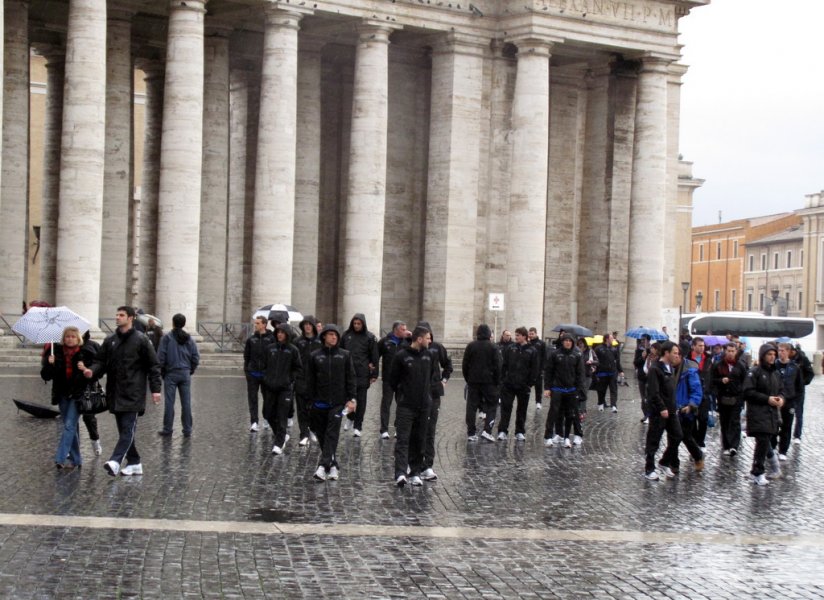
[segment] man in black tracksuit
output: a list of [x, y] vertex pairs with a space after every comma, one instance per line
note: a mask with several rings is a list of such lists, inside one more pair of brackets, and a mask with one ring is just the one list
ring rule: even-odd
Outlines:
[[677, 371], [682, 362], [680, 348], [671, 341], [666, 341], [660, 344], [660, 358], [650, 366], [647, 379], [647, 400], [650, 413], [650, 420], [647, 432], [645, 452], [645, 477], [650, 480], [658, 480], [659, 476], [655, 469], [655, 455], [658, 449], [663, 432], [667, 431], [667, 447], [659, 463], [665, 476], [672, 479], [675, 475], [672, 466], [683, 437], [676, 405]]
[[781, 419], [778, 438], [773, 438], [771, 442], [773, 449], [778, 445], [779, 460], [786, 460], [791, 441], [791, 436], [798, 398], [804, 394], [804, 381], [800, 367], [791, 357], [792, 345], [788, 343], [778, 343], [778, 358], [775, 364], [783, 379], [783, 391], [784, 403], [781, 409]]
[[780, 476], [780, 469], [777, 456], [771, 447], [770, 438], [778, 432], [780, 417], [780, 410], [784, 403], [783, 394], [783, 380], [776, 366], [776, 348], [770, 344], [763, 344], [759, 350], [759, 364], [749, 370], [742, 386], [743, 396], [747, 404], [747, 436], [755, 438], [755, 448], [753, 452], [753, 462], [751, 472], [751, 481], [757, 485], [764, 485], [768, 483], [765, 473], [765, 460], [770, 459], [771, 476]]
[[406, 323], [397, 320], [392, 326], [392, 331], [378, 342], [378, 349], [381, 362], [382, 388], [382, 395], [380, 415], [380, 431], [381, 439], [389, 439], [389, 423], [391, 411], [391, 406], [394, 394], [388, 380], [392, 361], [400, 348], [407, 347], [409, 343], [408, 336], [412, 333], [408, 331]]
[[528, 333], [529, 343], [535, 348], [538, 359], [538, 375], [532, 386], [534, 389], [536, 406], [536, 410], [540, 410], [542, 406], [543, 388], [543, 377], [548, 350], [545, 342], [539, 336], [536, 327], [530, 327]]
[[476, 340], [468, 344], [464, 352], [462, 363], [462, 373], [468, 389], [467, 397], [466, 418], [468, 441], [477, 441], [476, 430], [476, 413], [479, 409], [485, 413], [484, 426], [482, 437], [488, 441], [494, 441], [492, 430], [497, 410], [497, 397], [502, 365], [502, 358], [499, 350], [491, 340], [491, 330], [487, 324], [482, 324], [477, 327]]
[[529, 397], [531, 388], [539, 378], [540, 360], [536, 345], [529, 343], [527, 329], [519, 326], [515, 331], [515, 343], [508, 344], [503, 351], [501, 397], [501, 419], [498, 426], [498, 440], [505, 441], [508, 435], [508, 430], [515, 398], [517, 397], [516, 423], [515, 428], [516, 440], [525, 441], [525, 424]]
[[311, 353], [321, 348], [322, 343], [317, 333], [317, 320], [311, 315], [306, 315], [299, 325], [301, 334], [295, 343], [300, 353], [301, 363], [304, 367], [296, 378], [295, 387], [298, 422], [300, 433], [299, 446], [307, 446], [309, 442], [310, 431], [309, 410], [311, 403], [311, 398], [308, 393], [307, 374], [306, 368], [308, 364]]
[[737, 345], [731, 342], [725, 346], [723, 358], [712, 366], [712, 387], [718, 402], [719, 421], [723, 453], [726, 456], [734, 457], [738, 452], [741, 436], [741, 412], [743, 407], [742, 396], [742, 386], [747, 370], [743, 362], [738, 359], [738, 352]]
[[244, 349], [244, 369], [247, 387], [247, 398], [250, 416], [250, 432], [255, 432], [259, 430], [258, 419], [258, 395], [263, 382], [263, 374], [265, 367], [265, 356], [266, 348], [275, 341], [272, 333], [267, 330], [267, 319], [263, 317], [257, 317], [254, 322], [254, 333], [246, 341]]
[[806, 386], [810, 384], [814, 378], [815, 374], [810, 361], [803, 351], [800, 345], [796, 344], [791, 353], [791, 357], [799, 366], [801, 370], [803, 382], [805, 387], [802, 391], [801, 395], [796, 399], [795, 414], [795, 423], [793, 433], [793, 444], [801, 444], [801, 439], [803, 427], [803, 420], [805, 393]]
[[[350, 352], [354, 366], [357, 379], [357, 406], [354, 413], [347, 416], [350, 421], [354, 421], [353, 428], [354, 437], [360, 437], [363, 425], [363, 420], [366, 409], [368, 388], [377, 380], [379, 359], [377, 338], [368, 330], [365, 316], [361, 313], [356, 313], [352, 318], [348, 328], [344, 333], [340, 343], [341, 348]], [[344, 424], [344, 429], [348, 429], [348, 422]]]
[[389, 379], [390, 384], [397, 395], [397, 403], [395, 425], [397, 436], [395, 448], [395, 481], [397, 486], [402, 488], [407, 482], [407, 466], [412, 485], [418, 486], [423, 484], [420, 475], [423, 469], [426, 439], [432, 399], [431, 394], [432, 386], [438, 383], [436, 361], [428, 349], [431, 342], [431, 332], [423, 326], [417, 326], [413, 332], [410, 346], [398, 351], [392, 363]]
[[321, 455], [314, 479], [321, 481], [337, 479], [339, 466], [335, 457], [339, 437], [342, 414], [344, 407], [350, 412], [355, 409], [355, 398], [357, 390], [354, 366], [349, 352], [339, 348], [340, 332], [335, 324], [326, 324], [320, 334], [323, 346], [311, 354], [307, 367], [307, 389], [312, 402], [310, 413], [310, 428], [316, 434], [321, 450]]
[[[564, 417], [564, 427], [563, 434], [565, 447], [571, 447], [573, 443], [569, 438], [570, 431], [574, 428], [575, 435], [574, 444], [579, 446], [582, 442], [582, 429], [578, 413], [578, 405], [579, 391], [584, 388], [584, 364], [582, 355], [575, 346], [574, 338], [565, 332], [560, 338], [560, 346], [547, 357], [544, 379], [546, 389], [545, 394], [549, 393], [551, 397], [550, 409], [547, 418], [544, 439], [544, 444], [551, 447], [554, 443], [553, 434], [559, 411]], [[560, 435], [556, 430], [556, 435]]]
[[436, 376], [431, 391], [432, 399], [426, 435], [426, 442], [424, 450], [424, 469], [421, 475], [422, 479], [429, 481], [437, 480], [438, 476], [434, 471], [435, 445], [435, 439], [441, 401], [445, 391], [445, 387], [453, 372], [453, 366], [451, 358], [443, 345], [435, 341], [430, 324], [424, 320], [417, 324], [429, 330], [432, 340], [428, 348], [435, 364]]
[[623, 375], [623, 369], [620, 363], [620, 351], [618, 346], [613, 344], [613, 336], [608, 333], [603, 336], [603, 344], [596, 347], [594, 351], [598, 360], [599, 367], [596, 376], [596, 387], [598, 399], [598, 409], [602, 412], [605, 408], [606, 392], [609, 388], [612, 412], [617, 412], [618, 391], [617, 382], [618, 375]]
[[302, 371], [299, 349], [289, 342], [290, 336], [289, 325], [284, 323], [277, 326], [275, 333], [276, 342], [267, 346], [264, 373], [264, 415], [268, 422], [272, 425], [274, 433], [274, 445], [271, 453], [278, 455], [282, 454], [283, 448], [289, 437], [286, 432], [288, 416], [293, 403], [295, 379]]

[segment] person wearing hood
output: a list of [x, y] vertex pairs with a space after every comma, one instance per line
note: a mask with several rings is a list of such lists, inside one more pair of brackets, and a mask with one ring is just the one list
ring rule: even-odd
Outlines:
[[783, 380], [783, 391], [784, 403], [781, 409], [781, 417], [778, 438], [774, 436], [771, 442], [773, 448], [778, 447], [779, 461], [786, 461], [791, 441], [791, 436], [798, 398], [804, 394], [804, 382], [802, 372], [799, 365], [791, 358], [792, 344], [784, 342], [778, 344], [778, 358], [775, 364]]
[[161, 436], [172, 436], [175, 411], [175, 402], [176, 390], [180, 393], [182, 426], [184, 437], [190, 437], [192, 433], [193, 421], [191, 403], [191, 378], [199, 364], [200, 357], [196, 344], [192, 338], [183, 328], [186, 322], [186, 317], [179, 313], [172, 317], [173, 330], [164, 335], [159, 345], [157, 357], [164, 383], [165, 405], [163, 425], [163, 429], [158, 432]]
[[316, 319], [311, 315], [306, 315], [299, 325], [301, 334], [295, 343], [300, 353], [301, 363], [304, 367], [296, 377], [295, 386], [295, 393], [299, 431], [299, 446], [303, 447], [308, 446], [311, 434], [309, 415], [309, 410], [311, 403], [311, 398], [308, 394], [306, 366], [312, 353], [323, 346], [318, 334]]
[[426, 328], [419, 325], [413, 330], [411, 345], [398, 351], [392, 364], [389, 376], [390, 383], [397, 396], [397, 404], [395, 424], [397, 439], [394, 452], [395, 466], [395, 484], [402, 489], [407, 482], [407, 467], [409, 472], [409, 480], [414, 487], [422, 485], [421, 473], [424, 469], [424, 458], [428, 423], [432, 401], [432, 387], [438, 383], [436, 360], [428, 350], [431, 342], [431, 332]]
[[347, 416], [347, 421], [344, 425], [344, 430], [348, 429], [349, 421], [353, 421], [353, 437], [360, 437], [363, 427], [363, 420], [366, 409], [368, 388], [377, 380], [379, 363], [378, 342], [376, 336], [369, 332], [364, 314], [356, 313], [350, 321], [349, 327], [344, 333], [340, 342], [340, 347], [350, 353], [354, 365], [357, 381], [356, 410]]
[[424, 450], [423, 471], [420, 476], [426, 481], [435, 481], [438, 477], [434, 470], [435, 446], [435, 439], [441, 401], [445, 393], [445, 388], [453, 372], [453, 366], [451, 358], [443, 345], [435, 341], [431, 326], [427, 321], [420, 321], [417, 326], [426, 328], [430, 333], [431, 342], [427, 350], [431, 355], [434, 363], [435, 375], [431, 393], [432, 398], [426, 434], [426, 442]]
[[[758, 486], [768, 485], [768, 478], [779, 478], [781, 473], [777, 454], [771, 446], [771, 437], [777, 434], [780, 421], [780, 410], [784, 404], [783, 389], [783, 379], [775, 364], [777, 355], [775, 347], [770, 344], [763, 344], [759, 350], [759, 364], [749, 369], [742, 385], [743, 396], [747, 406], [747, 436], [755, 438], [755, 446], [751, 471], [751, 481]], [[765, 460], [770, 461], [770, 474], [765, 476]]]
[[[682, 360], [676, 371], [676, 408], [681, 429], [683, 442], [694, 461], [695, 472], [703, 471], [704, 463], [703, 453], [696, 438], [699, 425], [700, 413], [705, 397], [698, 363], [690, 359]], [[676, 448], [673, 458], [669, 466], [677, 473], [679, 469], [680, 463], [677, 452], [678, 444], [674, 444]]]
[[378, 342], [378, 347], [381, 364], [382, 386], [382, 394], [380, 416], [380, 436], [383, 441], [389, 439], [389, 423], [394, 393], [389, 382], [389, 375], [392, 362], [398, 351], [408, 345], [411, 333], [408, 329], [406, 323], [402, 321], [395, 321], [392, 326], [392, 331]]
[[337, 480], [339, 475], [339, 466], [336, 460], [336, 453], [340, 432], [341, 420], [344, 414], [355, 410], [357, 387], [354, 364], [350, 353], [339, 347], [340, 332], [336, 325], [327, 323], [319, 333], [323, 346], [311, 353], [307, 366], [307, 392], [312, 401], [310, 412], [310, 428], [316, 434], [321, 451], [321, 456], [314, 477], [317, 481]]
[[263, 381], [264, 385], [264, 416], [273, 428], [274, 438], [273, 454], [278, 455], [282, 454], [285, 444], [289, 439], [287, 432], [287, 424], [290, 410], [293, 405], [294, 387], [296, 378], [302, 370], [300, 355], [298, 348], [290, 343], [290, 328], [288, 324], [280, 323], [275, 330], [275, 343], [269, 345], [266, 350]]
[[516, 441], [525, 441], [525, 429], [527, 409], [531, 388], [538, 379], [538, 374], [540, 363], [536, 347], [529, 343], [528, 332], [525, 327], [518, 327], [515, 331], [515, 343], [508, 344], [504, 349], [502, 354], [501, 419], [498, 425], [498, 440], [506, 442], [514, 403], [517, 396], [517, 405], [515, 431]]
[[247, 399], [250, 416], [250, 424], [249, 431], [253, 433], [259, 431], [259, 418], [258, 414], [259, 394], [262, 390], [266, 348], [275, 341], [273, 333], [267, 329], [267, 317], [259, 316], [254, 319], [254, 333], [245, 341], [244, 352], [244, 370], [247, 387]]
[[[544, 380], [546, 389], [543, 394], [551, 397], [550, 406], [545, 428], [544, 442], [545, 446], [551, 446], [562, 440], [557, 424], [559, 414], [563, 414], [563, 436], [565, 448], [570, 448], [574, 445], [582, 445], [583, 433], [578, 411], [579, 390], [584, 389], [585, 378], [583, 357], [576, 347], [574, 339], [570, 334], [565, 333], [560, 336], [560, 346], [547, 359]], [[570, 432], [574, 430], [574, 440], [570, 440]], [[555, 436], [551, 435], [555, 428]]]
[[484, 427], [481, 436], [486, 440], [491, 442], [495, 441], [492, 431], [497, 411], [498, 389], [500, 383], [502, 364], [501, 352], [491, 340], [492, 335], [490, 327], [486, 324], [480, 324], [477, 329], [476, 340], [471, 342], [466, 346], [462, 362], [462, 373], [467, 386], [466, 424], [468, 441], [477, 441], [476, 428], [476, 412], [479, 410], [484, 413]]
[[743, 363], [738, 358], [738, 349], [736, 344], [730, 342], [725, 345], [723, 358], [712, 367], [712, 386], [718, 401], [720, 428], [723, 455], [733, 457], [737, 455], [741, 437], [742, 386], [747, 370]]

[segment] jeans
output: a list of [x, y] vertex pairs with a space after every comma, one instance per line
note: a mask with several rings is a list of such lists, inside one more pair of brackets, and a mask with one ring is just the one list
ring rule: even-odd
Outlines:
[[176, 390], [179, 390], [181, 402], [181, 416], [183, 431], [184, 435], [190, 435], [192, 430], [191, 387], [191, 376], [189, 372], [185, 370], [174, 370], [167, 373], [164, 379], [164, 384], [165, 406], [163, 424], [163, 431], [170, 434], [173, 430], [173, 426], [175, 413], [175, 402]]
[[79, 419], [80, 417], [75, 400], [67, 397], [60, 397], [59, 402], [59, 409], [63, 422], [63, 426], [55, 457], [55, 463], [62, 464], [69, 458], [74, 465], [78, 466], [82, 464], [82, 458], [80, 454], [79, 441]]
[[613, 407], [617, 406], [618, 397], [617, 380], [617, 373], [612, 373], [611, 375], [597, 376], [597, 380], [596, 387], [598, 399], [598, 406], [605, 405], [607, 388], [609, 389], [610, 395], [610, 402]]
[[419, 476], [424, 466], [424, 459], [429, 416], [431, 404], [429, 400], [422, 402], [421, 406], [410, 406], [402, 404], [397, 404], [395, 425], [397, 436], [394, 453], [395, 465], [395, 478], [406, 474], [407, 465], [410, 469], [410, 476]]
[[130, 465], [135, 465], [140, 463], [140, 457], [135, 444], [136, 428], [138, 416], [138, 412], [114, 412], [119, 437], [111, 455], [110, 460], [120, 464], [125, 457]]

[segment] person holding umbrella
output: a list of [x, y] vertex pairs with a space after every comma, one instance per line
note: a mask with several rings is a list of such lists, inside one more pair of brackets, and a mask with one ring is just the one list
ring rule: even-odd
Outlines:
[[76, 401], [85, 391], [87, 383], [83, 375], [87, 358], [82, 348], [82, 338], [79, 328], [72, 326], [64, 328], [61, 343], [45, 348], [42, 359], [41, 378], [45, 381], [52, 381], [52, 405], [58, 405], [63, 422], [63, 426], [55, 457], [55, 464], [58, 469], [71, 469], [82, 466], [82, 459], [79, 444], [79, 413]]

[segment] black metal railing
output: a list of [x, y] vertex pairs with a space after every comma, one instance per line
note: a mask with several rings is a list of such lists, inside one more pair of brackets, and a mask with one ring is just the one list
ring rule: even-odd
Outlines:
[[22, 315], [20, 314], [4, 314], [0, 313], [0, 325], [5, 330], [6, 330], [16, 337], [17, 337], [21, 344], [21, 346], [26, 346], [28, 341], [25, 337], [19, 334], [12, 329], [13, 324], [17, 322]]
[[111, 318], [99, 318], [98, 325], [101, 331], [106, 335], [114, 333], [116, 326], [115, 319]]
[[197, 324], [198, 334], [202, 336], [205, 342], [215, 343], [217, 352], [237, 352], [242, 351], [246, 340], [251, 334], [253, 327], [251, 323], [201, 322]]

